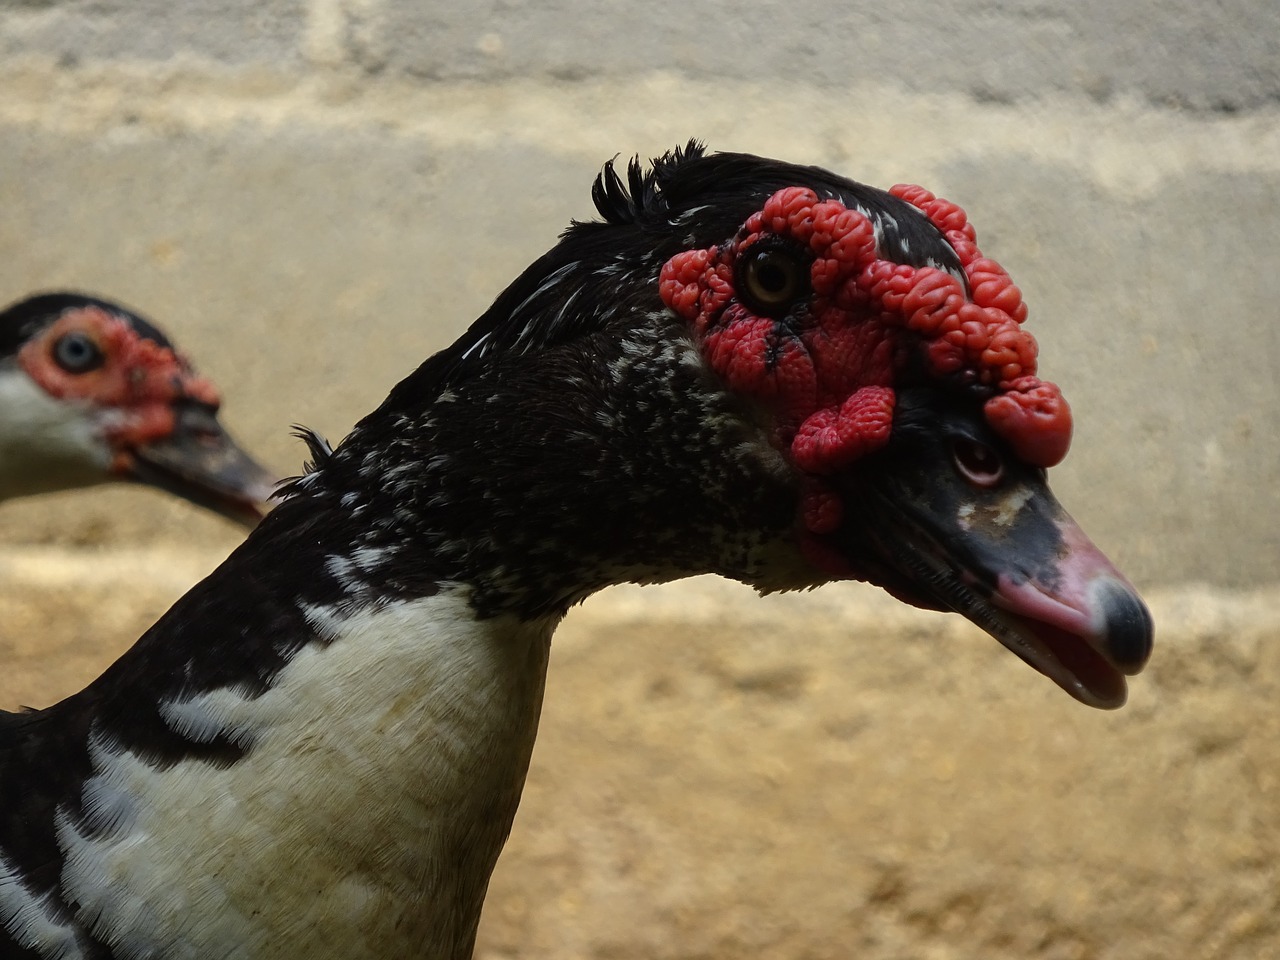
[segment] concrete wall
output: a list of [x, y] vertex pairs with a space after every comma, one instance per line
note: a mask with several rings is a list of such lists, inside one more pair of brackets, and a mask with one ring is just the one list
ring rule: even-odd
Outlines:
[[[1142, 582], [1248, 585], [1280, 580], [1280, 317], [1280, 6], [1269, 0], [1146, 2], [1011, 0], [882, 4], [837, 0], [769, 5], [695, 0], [625, 3], [573, 0], [411, 3], [406, 0], [214, 0], [196, 5], [159, 0], [8, 0], [0, 9], [0, 299], [67, 285], [119, 298], [160, 320], [224, 387], [231, 427], [284, 473], [302, 459], [286, 428], [303, 421], [337, 438], [419, 360], [454, 337], [572, 217], [590, 216], [589, 179], [614, 154], [655, 154], [696, 134], [713, 145], [826, 165], [869, 183], [920, 182], [967, 207], [986, 251], [1006, 264], [1029, 300], [1046, 376], [1061, 382], [1077, 413], [1077, 445], [1055, 477], [1059, 494], [1097, 540]], [[126, 490], [96, 498], [61, 496], [0, 508], [0, 540], [122, 540], [236, 539], [230, 528], [144, 492]]]

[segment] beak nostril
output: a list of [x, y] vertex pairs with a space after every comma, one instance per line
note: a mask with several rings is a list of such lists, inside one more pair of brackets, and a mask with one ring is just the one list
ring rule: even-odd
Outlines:
[[1107, 650], [1116, 667], [1128, 675], [1138, 674], [1145, 665], [1153, 647], [1154, 624], [1149, 611], [1145, 604], [1128, 585], [1111, 579], [1098, 587], [1101, 594], [1097, 599], [1105, 621], [1105, 642]]

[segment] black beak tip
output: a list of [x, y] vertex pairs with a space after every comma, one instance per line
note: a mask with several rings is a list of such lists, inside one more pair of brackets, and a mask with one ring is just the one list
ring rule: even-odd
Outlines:
[[1129, 585], [1110, 580], [1104, 588], [1105, 592], [1099, 599], [1106, 623], [1105, 645], [1115, 666], [1127, 675], [1137, 674], [1143, 669], [1153, 650], [1154, 624], [1147, 606]]

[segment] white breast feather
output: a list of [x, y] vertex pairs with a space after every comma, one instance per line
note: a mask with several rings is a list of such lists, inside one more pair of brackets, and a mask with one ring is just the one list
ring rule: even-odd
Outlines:
[[[476, 622], [462, 587], [434, 597], [373, 607], [348, 617], [317, 609], [310, 616], [334, 641], [299, 651], [268, 692], [253, 699], [240, 689], [225, 688], [162, 707], [167, 723], [198, 742], [221, 733], [250, 746], [247, 756], [225, 769], [191, 759], [161, 770], [100, 739], [93, 745], [94, 776], [85, 788], [89, 827], [103, 819], [122, 828], [97, 837], [62, 819], [58, 839], [67, 855], [63, 891], [82, 905], [81, 918], [125, 956], [178, 958], [391, 957], [454, 958], [473, 933], [487, 877], [513, 816], [537, 728], [552, 620], [523, 624], [510, 616]], [[458, 860], [467, 843], [476, 843], [472, 860]]]

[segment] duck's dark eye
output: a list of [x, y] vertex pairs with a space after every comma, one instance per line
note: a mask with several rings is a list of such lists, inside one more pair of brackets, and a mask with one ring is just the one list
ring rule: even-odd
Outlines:
[[957, 438], [952, 443], [952, 456], [957, 469], [970, 482], [981, 487], [991, 487], [1000, 482], [1004, 472], [1004, 462], [999, 452], [988, 446], [966, 438]]
[[53, 359], [66, 372], [74, 374], [82, 374], [101, 367], [105, 361], [105, 356], [99, 347], [86, 333], [74, 331], [61, 336], [53, 345]]
[[738, 291], [742, 300], [757, 312], [770, 316], [780, 316], [786, 313], [793, 303], [809, 293], [809, 265], [800, 253], [789, 246], [772, 244], [758, 244], [747, 251], [739, 262], [738, 279]]

